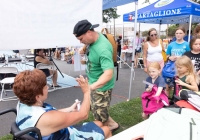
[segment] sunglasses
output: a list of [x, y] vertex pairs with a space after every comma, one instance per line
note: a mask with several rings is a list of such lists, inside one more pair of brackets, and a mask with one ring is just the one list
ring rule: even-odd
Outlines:
[[152, 36], [157, 36], [157, 34], [152, 34], [149, 36], [154, 37]]

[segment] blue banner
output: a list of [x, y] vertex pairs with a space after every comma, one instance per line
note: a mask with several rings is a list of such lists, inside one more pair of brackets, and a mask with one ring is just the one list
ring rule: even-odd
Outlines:
[[103, 0], [103, 10], [108, 9], [114, 7], [115, 7], [126, 4], [133, 2], [139, 1], [137, 0]]
[[[148, 6], [138, 10], [138, 12], [137, 17], [138, 17], [137, 21], [142, 23], [146, 23], [165, 24], [171, 24], [188, 22], [188, 19], [189, 15], [198, 16], [200, 16], [200, 5], [187, 0], [159, 0], [155, 2]], [[134, 11], [123, 15], [123, 21], [134, 22], [135, 16], [135, 11]]]

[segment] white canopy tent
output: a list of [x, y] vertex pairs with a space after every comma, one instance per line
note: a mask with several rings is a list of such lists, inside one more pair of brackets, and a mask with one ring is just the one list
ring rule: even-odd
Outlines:
[[57, 46], [63, 47], [64, 46], [81, 46], [80, 42], [74, 37], [73, 32], [73, 28], [75, 24], [79, 21], [83, 19], [87, 19], [93, 24], [100, 24], [100, 26], [96, 29], [100, 31], [102, 22], [102, 6], [97, 6], [102, 4], [101, 0], [54, 0], [7, 0], [1, 0], [0, 3], [0, 50], [10, 50], [23, 49], [46, 48], [53, 48]]
[[[135, 2], [135, 8], [137, 12], [138, 0], [119, 0], [115, 1], [111, 0], [72, 0], [21, 0], [1, 0], [0, 3], [0, 50], [15, 50], [26, 49], [47, 48], [51, 48], [69, 46], [81, 46], [80, 42], [74, 37], [73, 32], [73, 28], [75, 24], [79, 21], [83, 19], [87, 19], [93, 24], [97, 23], [101, 25], [97, 28], [97, 32], [101, 30], [102, 20], [102, 9], [106, 9], [112, 7], [114, 7], [132, 2]], [[130, 98], [131, 89], [133, 77], [133, 61], [132, 63], [131, 74], [129, 94], [129, 100]], [[135, 39], [137, 18], [136, 16], [134, 26], [134, 37]], [[133, 49], [133, 55], [132, 60], [134, 60], [135, 49]], [[135, 40], [132, 42], [135, 43]]]

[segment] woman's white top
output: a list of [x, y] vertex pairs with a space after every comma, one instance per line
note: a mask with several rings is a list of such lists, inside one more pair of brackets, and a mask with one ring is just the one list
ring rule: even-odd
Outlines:
[[160, 43], [160, 41], [158, 45], [159, 46], [154, 47], [153, 48], [149, 42], [147, 42], [148, 46], [147, 53], [147, 61], [154, 62], [158, 62], [164, 59], [163, 58], [161, 51], [162, 53], [162, 47]]

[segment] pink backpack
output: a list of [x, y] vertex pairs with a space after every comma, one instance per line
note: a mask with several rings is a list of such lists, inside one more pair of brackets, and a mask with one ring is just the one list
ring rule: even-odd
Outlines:
[[[168, 97], [164, 90], [161, 93], [159, 97], [155, 97], [156, 91], [157, 91], [157, 87], [154, 85], [151, 92], [145, 92], [147, 91], [143, 92], [143, 94], [141, 96], [142, 100], [142, 104], [143, 112], [148, 115], [149, 114], [151, 114], [155, 112], [161, 108], [165, 105], [167, 106], [168, 104], [169, 106], [169, 102]], [[157, 101], [158, 99], [158, 103]]]

